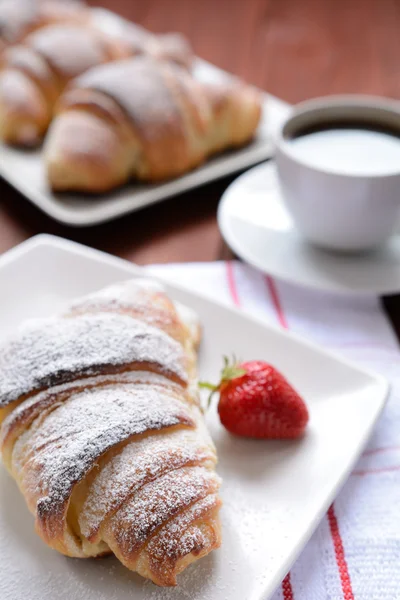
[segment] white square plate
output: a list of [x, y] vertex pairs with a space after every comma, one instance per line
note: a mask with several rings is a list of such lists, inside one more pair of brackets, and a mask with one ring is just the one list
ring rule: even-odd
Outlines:
[[[111, 558], [95, 560], [68, 559], [49, 549], [33, 532], [33, 521], [14, 483], [0, 466], [0, 599], [5, 600], [82, 600], [241, 600], [263, 600], [268, 599], [289, 569], [341, 487], [362, 450], [384, 405], [389, 386], [382, 378], [359, 369], [295, 336], [268, 326], [261, 322], [184, 289], [165, 284], [171, 296], [197, 310], [204, 326], [204, 337], [200, 354], [200, 372], [203, 379], [216, 380], [223, 354], [235, 353], [246, 359], [256, 358], [270, 361], [283, 371], [307, 400], [311, 417], [307, 435], [298, 442], [265, 442], [233, 438], [220, 426], [215, 409], [207, 417], [219, 454], [219, 473], [223, 476], [222, 498], [223, 543], [221, 549], [188, 568], [180, 577], [178, 589], [161, 589], [131, 573]], [[143, 272], [129, 263], [79, 245], [49, 236], [37, 236], [0, 259], [0, 338], [27, 317], [48, 315], [59, 309], [70, 299]]]
[[[0, 175], [44, 212], [58, 221], [73, 226], [86, 226], [108, 221], [201, 185], [249, 167], [272, 156], [273, 150], [273, 135], [289, 112], [289, 105], [274, 97], [263, 93], [263, 116], [254, 140], [246, 147], [226, 152], [214, 157], [201, 166], [189, 173], [165, 183], [157, 184], [140, 184], [133, 182], [115, 191], [99, 196], [89, 196], [74, 194], [65, 194], [61, 195], [52, 193], [47, 183], [41, 149], [24, 151], [0, 143]], [[229, 77], [228, 73], [200, 59], [196, 59], [194, 70], [196, 78], [206, 81], [220, 80]]]

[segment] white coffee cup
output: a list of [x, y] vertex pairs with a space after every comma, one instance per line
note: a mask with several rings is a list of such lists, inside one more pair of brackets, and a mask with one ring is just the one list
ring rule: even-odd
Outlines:
[[397, 227], [400, 210], [400, 163], [387, 169], [383, 168], [381, 172], [374, 170], [370, 173], [352, 173], [346, 170], [339, 172], [315, 165], [308, 159], [304, 160], [299, 151], [293, 153], [293, 140], [300, 131], [328, 123], [333, 127], [335, 123], [362, 123], [369, 127], [382, 127], [398, 132], [400, 141], [400, 102], [370, 96], [344, 95], [324, 97], [304, 102], [296, 106], [277, 135], [276, 161], [283, 197], [298, 229], [309, 241], [324, 248], [342, 251], [356, 251], [372, 249], [385, 241]]

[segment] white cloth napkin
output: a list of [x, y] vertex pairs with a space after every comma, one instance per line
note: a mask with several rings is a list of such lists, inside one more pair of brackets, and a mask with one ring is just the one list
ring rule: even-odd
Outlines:
[[400, 354], [395, 335], [378, 299], [374, 297], [343, 297], [304, 289], [274, 280], [239, 262], [219, 262], [152, 266], [150, 271], [189, 288], [201, 292], [264, 318], [267, 322], [276, 323], [324, 346], [341, 352], [352, 360], [383, 374], [391, 382], [392, 390], [388, 404], [361, 459], [333, 505], [272, 600], [400, 600]]

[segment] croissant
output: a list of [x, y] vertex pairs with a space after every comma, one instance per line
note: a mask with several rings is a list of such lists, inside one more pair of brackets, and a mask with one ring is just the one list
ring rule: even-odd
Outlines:
[[54, 23], [84, 23], [89, 17], [89, 10], [78, 0], [0, 0], [0, 51], [9, 45], [20, 41], [29, 33], [44, 26]]
[[196, 348], [200, 338], [199, 325], [189, 309], [173, 304], [161, 287], [147, 280], [138, 279], [109, 288], [76, 302], [61, 316], [28, 322], [0, 348], [0, 445], [4, 464], [16, 481], [36, 521], [36, 531], [49, 546], [68, 556], [83, 558], [113, 553], [128, 568], [162, 586], [176, 585], [176, 576], [190, 564], [219, 546], [221, 537], [218, 513], [221, 503], [218, 493], [220, 481], [215, 472], [216, 454], [200, 409], [196, 380]]
[[70, 80], [83, 73], [89, 68], [119, 59], [144, 54], [148, 54], [158, 59], [172, 60], [189, 67], [191, 58], [191, 52], [189, 46], [179, 34], [156, 36], [104, 9], [91, 9], [89, 17], [80, 23], [61, 23], [49, 25], [38, 29], [24, 38], [23, 44], [11, 46], [5, 49], [0, 58], [0, 139], [8, 143], [23, 146], [34, 146], [40, 143], [52, 119], [55, 103]]
[[55, 191], [72, 190], [88, 192], [104, 192], [126, 182], [132, 177], [145, 181], [156, 181], [179, 176], [200, 164], [213, 153], [247, 143], [253, 136], [259, 122], [261, 110], [260, 94], [253, 88], [237, 80], [229, 80], [216, 84], [201, 83], [177, 65], [153, 60], [147, 56], [132, 60], [124, 60], [90, 70], [73, 82], [60, 99], [56, 115], [48, 134], [45, 146], [45, 159], [49, 183]]

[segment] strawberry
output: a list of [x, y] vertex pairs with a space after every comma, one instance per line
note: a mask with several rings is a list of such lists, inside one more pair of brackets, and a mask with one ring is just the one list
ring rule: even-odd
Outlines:
[[219, 391], [220, 395], [218, 410], [221, 422], [227, 430], [236, 435], [256, 438], [279, 439], [291, 439], [299, 437], [303, 434], [309, 418], [307, 407], [302, 399], [282, 374], [269, 364], [262, 361], [252, 361], [231, 365], [226, 357], [220, 383], [217, 386], [202, 382], [200, 386], [211, 390], [210, 399], [215, 391]]

